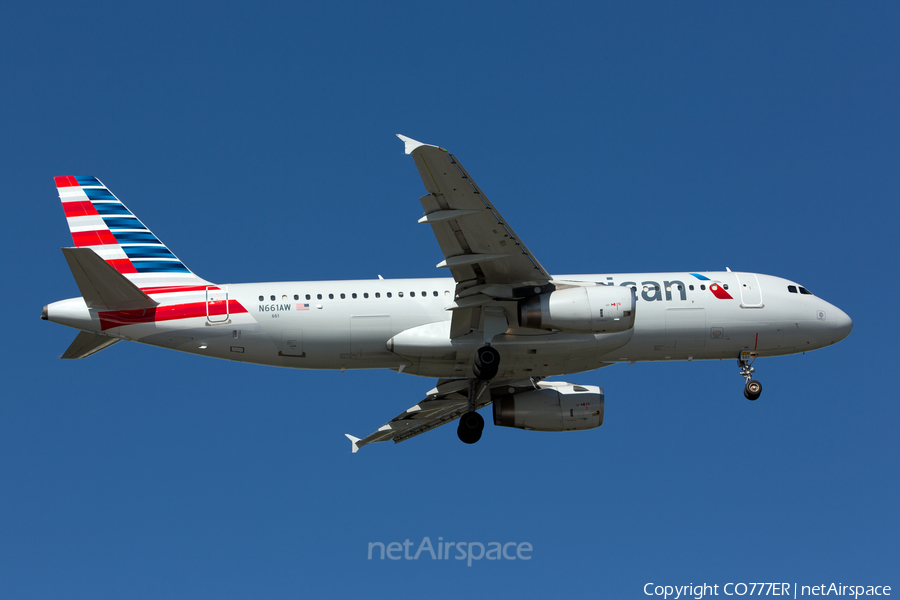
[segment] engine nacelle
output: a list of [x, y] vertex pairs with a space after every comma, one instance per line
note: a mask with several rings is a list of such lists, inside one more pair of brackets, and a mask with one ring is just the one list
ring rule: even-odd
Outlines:
[[593, 287], [578, 287], [559, 290], [529, 298], [519, 303], [519, 318], [521, 327], [554, 330], [572, 333], [608, 333], [625, 331], [632, 328], [634, 324], [636, 300], [635, 291], [630, 287], [597, 285]]
[[540, 389], [513, 395], [504, 395], [493, 400], [494, 425], [530, 430], [545, 431], [567, 431], [592, 429], [602, 425], [604, 413], [604, 390], [596, 386], [584, 386], [561, 382], [543, 382]]

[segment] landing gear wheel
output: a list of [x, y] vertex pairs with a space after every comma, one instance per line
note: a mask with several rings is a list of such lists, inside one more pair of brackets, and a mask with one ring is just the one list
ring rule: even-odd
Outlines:
[[473, 444], [479, 441], [482, 435], [484, 425], [484, 421], [479, 413], [473, 411], [465, 413], [459, 420], [458, 429], [458, 437], [464, 443], [469, 444]]
[[498, 373], [500, 358], [497, 350], [489, 346], [484, 346], [477, 351], [473, 367], [473, 373], [475, 377], [484, 381], [488, 381], [494, 378]]
[[745, 386], [744, 393], [745, 397], [750, 400], [753, 401], [757, 400], [761, 395], [762, 387], [761, 383], [755, 380], [749, 380]]
[[758, 355], [754, 352], [744, 351], [740, 355], [738, 361], [741, 375], [745, 378], [746, 382], [744, 392], [745, 397], [749, 400], [754, 401], [758, 399], [762, 391], [762, 387], [761, 383], [751, 378], [755, 370], [752, 365]]

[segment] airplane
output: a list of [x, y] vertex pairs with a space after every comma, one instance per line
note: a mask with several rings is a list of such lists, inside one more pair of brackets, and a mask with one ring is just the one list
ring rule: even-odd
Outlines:
[[763, 386], [753, 378], [755, 358], [802, 353], [834, 344], [848, 336], [853, 324], [849, 316], [794, 281], [762, 274], [726, 271], [618, 274], [550, 275], [451, 152], [398, 134], [414, 161], [427, 193], [419, 199], [425, 212], [418, 222], [431, 226], [444, 257], [436, 266], [453, 276], [439, 278], [215, 284], [193, 274], [97, 177], [67, 176], [54, 178], [75, 246], [61, 248], [82, 296], [44, 305], [42, 319], [81, 330], [61, 358], [84, 358], [124, 340], [229, 360], [300, 369], [387, 369], [438, 380], [424, 399], [361, 439], [347, 433], [353, 454], [366, 444], [388, 441], [398, 443], [458, 419], [457, 434], [462, 443], [473, 444], [481, 438], [485, 421], [478, 411], [492, 403], [494, 425], [537, 431], [591, 430], [603, 424], [605, 391], [598, 387], [547, 379], [622, 363], [735, 359], [745, 381], [744, 396], [750, 400], [759, 399]]

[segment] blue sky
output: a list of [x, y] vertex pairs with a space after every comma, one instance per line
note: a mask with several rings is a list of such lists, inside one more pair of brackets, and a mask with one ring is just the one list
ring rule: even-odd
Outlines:
[[[249, 598], [476, 596], [639, 598], [644, 584], [786, 581], [899, 586], [900, 546], [896, 380], [898, 184], [900, 180], [900, 10], [892, 3], [639, 3], [316, 3], [159, 3], [143, 6], [121, 3], [21, 3], [4, 8], [1, 160], [10, 211], [0, 225], [16, 259], [6, 261], [3, 309], [9, 321], [2, 359], [5, 388], [0, 405], [0, 595], [5, 598]], [[547, 269], [559, 273], [736, 269], [794, 278], [852, 316], [856, 327], [847, 341], [813, 353], [756, 362], [764, 397], [748, 403], [734, 361], [620, 366], [565, 378], [606, 388], [606, 423], [592, 432], [545, 434], [489, 427], [477, 446], [462, 446], [450, 426], [403, 444], [371, 446], [352, 456], [343, 433], [365, 434], [420, 399], [434, 382], [390, 372], [306, 372], [240, 365], [123, 343], [83, 361], [59, 361], [75, 332], [38, 320], [41, 305], [78, 294], [59, 248], [71, 243], [51, 177], [91, 173], [104, 181], [194, 272], [215, 282], [433, 276], [441, 254], [428, 228], [419, 226], [421, 183], [395, 132], [452, 150]], [[531, 561], [367, 561], [367, 544], [425, 538], [472, 542], [530, 542]]]

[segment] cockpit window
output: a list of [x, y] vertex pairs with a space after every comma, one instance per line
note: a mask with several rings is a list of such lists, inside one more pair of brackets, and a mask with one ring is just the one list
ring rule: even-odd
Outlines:
[[806, 295], [812, 295], [812, 293], [805, 288], [803, 287], [799, 287], [799, 290], [801, 294]]
[[798, 293], [797, 286], [791, 285], [787, 287], [787, 288], [790, 293]]

